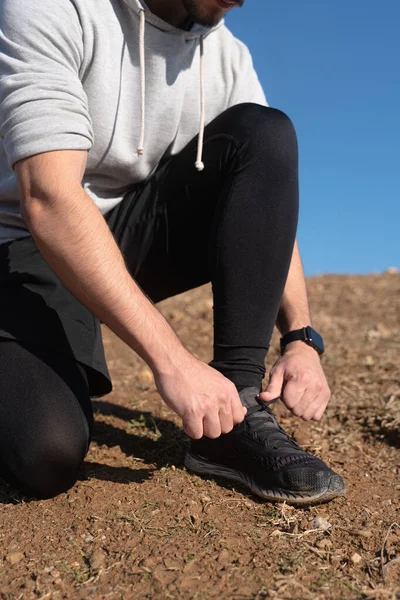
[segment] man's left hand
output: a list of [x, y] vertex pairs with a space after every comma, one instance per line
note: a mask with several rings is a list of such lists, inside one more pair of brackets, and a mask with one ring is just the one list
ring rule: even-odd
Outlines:
[[269, 401], [279, 396], [287, 408], [295, 415], [306, 421], [311, 420], [320, 421], [330, 399], [330, 390], [322, 368], [320, 358], [317, 352], [302, 341], [296, 341], [287, 345], [284, 354], [276, 362], [271, 370], [269, 384], [267, 390], [259, 395], [261, 401]]

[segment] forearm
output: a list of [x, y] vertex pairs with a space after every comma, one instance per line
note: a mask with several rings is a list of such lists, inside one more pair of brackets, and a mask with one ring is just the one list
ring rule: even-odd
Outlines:
[[[279, 396], [288, 409], [294, 414], [307, 421], [321, 419], [330, 398], [330, 390], [323, 371], [319, 355], [313, 347], [300, 340], [291, 342], [287, 345], [282, 355], [275, 363], [270, 372], [270, 378], [267, 390], [260, 394], [260, 399], [267, 402]], [[300, 329], [311, 324], [311, 319], [303, 267], [296, 240], [286, 284], [277, 321], [277, 326], [283, 336], [290, 331]]]
[[90, 198], [80, 186], [74, 186], [73, 191], [58, 198], [44, 198], [31, 200], [29, 210], [23, 214], [38, 248], [47, 262], [67, 288], [100, 319], [147, 362], [152, 369], [161, 372], [168, 369], [170, 359], [185, 350], [173, 331], [159, 312], [145, 296], [127, 271], [123, 258], [103, 217]]
[[293, 330], [299, 329], [311, 324], [311, 318], [305, 279], [303, 267], [298, 247], [297, 240], [294, 248], [287, 280], [277, 320], [277, 327], [282, 335]]

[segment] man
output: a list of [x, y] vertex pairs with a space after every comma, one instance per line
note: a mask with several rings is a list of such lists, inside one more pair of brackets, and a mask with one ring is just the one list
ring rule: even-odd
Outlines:
[[[297, 144], [292, 123], [281, 111], [268, 108], [247, 48], [232, 36], [223, 23], [224, 14], [244, 1], [208, 0], [76, 0], [0, 0], [0, 131], [3, 143], [0, 152], [0, 457], [3, 476], [29, 495], [52, 497], [73, 485], [89, 445], [92, 416], [90, 397], [104, 395], [112, 389], [101, 344], [100, 321], [105, 323], [150, 365], [163, 400], [179, 415], [193, 443], [184, 463], [192, 471], [224, 476], [243, 483], [264, 498], [301, 504], [322, 502], [344, 493], [344, 481], [321, 461], [305, 452], [281, 430], [267, 404], [280, 395], [287, 408], [302, 419], [321, 419], [330, 395], [320, 363], [321, 342], [311, 328], [303, 271], [295, 239], [298, 207]], [[214, 295], [214, 358], [210, 366], [199, 361], [188, 352], [152, 303], [211, 281]], [[281, 359], [274, 366], [267, 391], [260, 394], [266, 353], [275, 321], [283, 335]]]

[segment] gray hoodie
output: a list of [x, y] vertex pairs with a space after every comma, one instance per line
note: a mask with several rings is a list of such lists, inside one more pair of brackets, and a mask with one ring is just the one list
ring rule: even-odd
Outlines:
[[[178, 153], [202, 128], [202, 116], [206, 125], [228, 107], [244, 102], [267, 103], [255, 72], [248, 49], [232, 35], [222, 22], [212, 29], [196, 25], [189, 31], [180, 30], [162, 21], [137, 0], [0, 0], [0, 243], [30, 235], [20, 215], [19, 196], [13, 165], [20, 160], [39, 153], [65, 149], [88, 150], [88, 159], [82, 185], [104, 215], [119, 203], [130, 186], [149, 177], [163, 157]], [[201, 146], [193, 161], [201, 169]], [[201, 103], [201, 78], [205, 84]], [[201, 74], [201, 48], [203, 56], [203, 78]]]

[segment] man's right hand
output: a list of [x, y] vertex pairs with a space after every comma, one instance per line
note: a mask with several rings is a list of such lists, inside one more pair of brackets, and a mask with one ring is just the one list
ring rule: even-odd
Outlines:
[[167, 405], [182, 418], [184, 431], [193, 439], [199, 439], [204, 435], [210, 438], [216, 438], [225, 433], [229, 433], [235, 425], [242, 422], [247, 411], [242, 405], [235, 385], [216, 370], [192, 356], [189, 352], [185, 351], [185, 355], [179, 359], [179, 364], [162, 373], [155, 371], [155, 379], [158, 391]]

